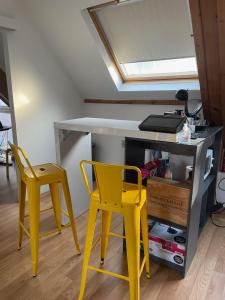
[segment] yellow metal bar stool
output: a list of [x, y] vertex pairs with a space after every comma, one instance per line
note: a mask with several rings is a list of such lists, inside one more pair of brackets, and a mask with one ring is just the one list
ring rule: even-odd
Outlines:
[[[141, 172], [137, 167], [129, 166], [110, 165], [91, 161], [81, 161], [81, 169], [85, 184], [90, 197], [90, 204], [85, 249], [84, 254], [82, 275], [79, 300], [83, 299], [85, 290], [87, 273], [88, 270], [92, 270], [110, 275], [124, 280], [129, 282], [130, 290], [130, 300], [139, 300], [140, 296], [139, 279], [145, 266], [148, 279], [150, 276], [149, 253], [148, 240], [147, 208], [146, 203], [146, 190], [141, 183]], [[98, 267], [89, 265], [89, 259], [91, 254], [97, 212], [98, 210], [102, 210], [102, 229], [99, 239], [101, 239], [101, 263], [103, 266], [106, 255], [109, 236], [121, 237], [126, 239], [127, 260], [128, 268], [128, 276], [111, 272]], [[110, 232], [110, 226], [112, 213], [118, 213], [122, 214], [124, 218], [125, 236], [120, 235], [116, 233]], [[92, 191], [88, 182], [86, 171], [87, 166], [93, 166], [95, 174], [97, 188]], [[137, 173], [137, 184], [127, 183], [123, 181], [123, 175], [126, 170], [132, 171]], [[140, 264], [140, 243], [143, 242], [144, 254], [144, 258]], [[140, 233], [142, 233], [142, 242], [140, 239]]]
[[[46, 236], [54, 232], [61, 233], [61, 211], [65, 213], [69, 218], [76, 248], [80, 255], [80, 250], [74, 218], [70, 194], [66, 172], [63, 168], [55, 164], [45, 164], [34, 166], [31, 165], [26, 155], [22, 149], [16, 145], [10, 144], [15, 159], [18, 166], [19, 176], [19, 233], [18, 250], [21, 249], [22, 244], [23, 230], [30, 238], [32, 262], [32, 273], [34, 277], [37, 275], [38, 263], [38, 258], [39, 238]], [[39, 232], [39, 226], [40, 212], [48, 210], [53, 208], [54, 212], [57, 229], [41, 234]], [[51, 208], [40, 211], [40, 187], [47, 184], [50, 186], [53, 207]], [[28, 214], [30, 226], [29, 232], [24, 225], [26, 188], [28, 193], [28, 202], [29, 214]], [[60, 206], [60, 199], [58, 187], [61, 183], [64, 194], [67, 207], [68, 213], [63, 211]], [[27, 167], [24, 167], [21, 158], [27, 163]]]

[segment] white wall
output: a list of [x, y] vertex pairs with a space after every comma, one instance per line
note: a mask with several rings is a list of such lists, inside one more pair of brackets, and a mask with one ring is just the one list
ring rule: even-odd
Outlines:
[[18, 142], [26, 151], [33, 164], [55, 161], [55, 148], [53, 122], [59, 120], [78, 117], [82, 112], [81, 100], [77, 92], [71, 79], [58, 62], [35, 28], [32, 23], [28, 18], [29, 12], [24, 10], [19, 0], [0, 0], [0, 15], [15, 18], [18, 24], [18, 31], [8, 33], [8, 40], [9, 56], [11, 72], [17, 132]]

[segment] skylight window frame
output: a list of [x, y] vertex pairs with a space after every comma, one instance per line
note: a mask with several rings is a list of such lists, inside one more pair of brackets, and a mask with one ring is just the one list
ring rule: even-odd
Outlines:
[[[161, 76], [148, 76], [144, 75], [139, 77], [133, 76], [126, 77], [122, 67], [115, 54], [112, 48], [105, 32], [96, 12], [101, 9], [107, 6], [116, 5], [123, 5], [124, 3], [117, 0], [113, 0], [115, 1], [110, 1], [102, 4], [87, 8], [89, 14], [101, 40], [109, 56], [123, 83], [136, 83], [161, 82], [170, 81], [168, 82], [179, 81], [195, 81], [199, 80], [198, 72], [195, 73], [193, 72], [185, 74], [170, 75], [168, 74]], [[137, 1], [143, 1], [139, 0]], [[131, 1], [133, 0], [128, 0]]]

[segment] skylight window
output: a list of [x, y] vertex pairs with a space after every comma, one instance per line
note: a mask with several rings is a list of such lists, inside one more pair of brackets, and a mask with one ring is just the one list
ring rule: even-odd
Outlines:
[[165, 74], [168, 76], [174, 76], [197, 75], [197, 66], [196, 57], [190, 58], [184, 58], [165, 60], [154, 61], [142, 62], [133, 63], [121, 64], [121, 67], [126, 77], [126, 78], [141, 77], [145, 78], [150, 76], [159, 77], [165, 76]]
[[89, 8], [89, 13], [103, 43], [123, 82], [136, 81], [141, 81], [185, 79], [197, 79], [198, 75], [192, 24], [190, 15], [189, 0], [145, 0], [131, 1], [113, 1], [94, 7]]

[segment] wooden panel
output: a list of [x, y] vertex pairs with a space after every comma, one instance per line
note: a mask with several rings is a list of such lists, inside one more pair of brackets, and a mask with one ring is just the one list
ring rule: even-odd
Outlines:
[[211, 122], [215, 122], [221, 124], [222, 124], [221, 111], [221, 102], [220, 79], [220, 59], [219, 54], [218, 35], [217, 12], [217, 8], [216, 1], [207, 0], [201, 1], [199, 2], [201, 3], [202, 21], [204, 39], [205, 43], [206, 63], [207, 73], [208, 87], [210, 103], [210, 108]]
[[[225, 1], [223, 0], [219, 0], [217, 1], [218, 5], [218, 20], [219, 40], [219, 44], [220, 64], [220, 75], [221, 93], [221, 108], [222, 120], [224, 126], [225, 124]], [[224, 144], [225, 146], [225, 131], [223, 131], [223, 136]]]
[[[218, 125], [225, 125], [225, 22], [225, 0], [189, 0], [192, 18], [193, 27], [195, 39], [197, 61], [198, 63], [200, 85], [205, 117], [211, 124]], [[225, 134], [223, 140], [225, 147]]]
[[116, 68], [118, 73], [120, 77], [122, 82], [126, 81], [125, 80], [125, 78], [119, 63], [117, 60], [115, 55], [113, 49], [112, 49], [108, 39], [100, 22], [98, 19], [96, 12], [90, 8], [89, 7], [88, 11], [91, 18], [101, 39], [109, 56], [114, 64], [115, 68]]
[[9, 105], [8, 96], [8, 90], [7, 83], [6, 74], [0, 67], [0, 97], [3, 101], [5, 104]]
[[171, 105], [182, 106], [185, 104], [181, 101], [173, 100], [112, 100], [94, 99], [86, 99], [85, 98], [84, 103], [95, 104], [124, 104], [143, 105]]
[[210, 120], [209, 99], [208, 88], [207, 79], [206, 58], [202, 28], [201, 11], [200, 5], [199, 1], [193, 0], [189, 0], [190, 5], [193, 28], [194, 37], [195, 43], [196, 53], [198, 68], [199, 79], [201, 87], [201, 96], [203, 104], [204, 115], [206, 119]]
[[154, 177], [148, 181], [147, 187], [148, 207], [148, 214], [158, 218], [178, 224], [183, 226], [187, 226], [188, 213], [190, 197], [191, 190], [189, 185], [178, 182], [160, 178]]

